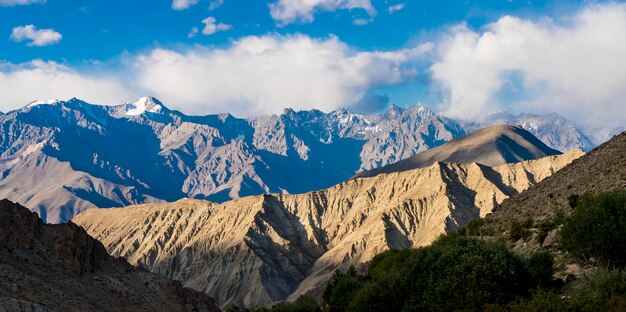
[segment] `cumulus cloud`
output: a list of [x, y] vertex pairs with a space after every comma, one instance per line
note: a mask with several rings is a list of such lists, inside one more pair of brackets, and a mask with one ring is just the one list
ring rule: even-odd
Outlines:
[[456, 26], [438, 47], [439, 60], [431, 67], [432, 76], [449, 94], [442, 107], [447, 114], [456, 117], [474, 117], [485, 113], [503, 110], [544, 112], [555, 111], [573, 119], [596, 125], [607, 124], [617, 125], [623, 124], [626, 114], [626, 40], [626, 4], [606, 4], [587, 7], [560, 23], [551, 20], [531, 21], [509, 16], [503, 17], [480, 32], [473, 31], [464, 26]]
[[404, 3], [400, 3], [400, 4], [393, 5], [388, 8], [388, 13], [391, 14], [392, 14], [399, 11], [403, 10], [405, 5]]
[[0, 6], [8, 6], [27, 5], [39, 3], [44, 3], [47, 1], [45, 0], [0, 0]]
[[128, 91], [126, 86], [112, 76], [82, 74], [66, 66], [53, 62], [47, 62], [40, 60], [36, 60], [20, 64], [0, 63], [0, 85], [2, 89], [0, 96], [1, 110], [5, 111], [23, 106], [31, 101], [45, 99], [67, 99], [75, 97], [95, 103], [123, 103], [137, 95]]
[[321, 11], [335, 11], [341, 9], [363, 9], [370, 17], [374, 17], [377, 13], [370, 0], [278, 0], [277, 2], [269, 4], [271, 17], [280, 25], [285, 25], [296, 22], [309, 23], [314, 21], [314, 13]]
[[34, 100], [55, 98], [64, 99], [76, 97], [95, 103], [111, 104], [123, 103], [144, 95], [155, 95], [170, 107], [191, 114], [203, 114], [229, 112], [239, 116], [254, 116], [262, 114], [280, 113], [284, 108], [333, 110], [342, 107], [371, 109], [371, 101], [360, 101], [370, 88], [403, 83], [416, 77], [415, 62], [421, 60], [425, 54], [433, 49], [431, 43], [395, 51], [356, 51], [335, 37], [316, 39], [303, 35], [268, 35], [246, 37], [235, 41], [228, 48], [221, 48], [197, 46], [183, 51], [157, 48], [139, 55], [129, 56], [124, 60], [128, 65], [123, 72], [104, 72], [100, 70], [105, 64], [78, 69], [52, 62], [35, 61], [23, 64], [0, 63], [0, 96], [1, 110], [14, 109]]
[[233, 27], [232, 26], [227, 24], [221, 23], [217, 23], [216, 19], [213, 17], [207, 17], [201, 22], [205, 25], [202, 31], [202, 34], [207, 35], [211, 35], [221, 31], [225, 31], [229, 30]]
[[242, 116], [249, 116], [271, 113], [279, 113], [284, 108], [332, 110], [353, 103], [362, 98], [366, 90], [374, 86], [397, 84], [412, 78], [416, 75], [415, 69], [408, 65], [433, 47], [428, 45], [392, 52], [356, 52], [335, 37], [324, 39], [313, 39], [302, 35], [286, 36], [247, 37], [234, 42], [229, 49], [214, 49], [198, 48], [184, 53], [163, 49], [156, 49], [138, 58], [134, 70], [137, 74], [137, 85], [170, 103], [185, 103], [185, 111], [196, 113], [212, 113], [226, 111]]
[[198, 0], [173, 0], [171, 7], [175, 10], [185, 10], [198, 3]]
[[53, 29], [38, 29], [33, 25], [26, 25], [13, 28], [10, 38], [15, 42], [30, 41], [27, 45], [30, 46], [44, 46], [56, 44], [62, 39], [62, 35]]

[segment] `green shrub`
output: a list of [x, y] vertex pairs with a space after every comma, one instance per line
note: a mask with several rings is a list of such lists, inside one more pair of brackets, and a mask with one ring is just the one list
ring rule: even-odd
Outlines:
[[562, 299], [560, 294], [554, 291], [542, 290], [537, 290], [532, 292], [531, 298], [524, 298], [508, 305], [503, 311], [522, 312], [533, 312], [537, 311], [548, 312], [567, 312], [572, 310], [564, 300]]
[[571, 208], [575, 208], [577, 206], [580, 196], [576, 194], [575, 194], [568, 196], [568, 203]]
[[371, 262], [367, 277], [352, 277], [337, 273], [325, 291], [325, 305], [331, 311], [429, 311], [482, 310], [488, 305], [504, 305], [520, 296], [528, 295], [529, 289], [545, 282], [552, 276], [552, 257], [544, 254], [533, 257], [526, 261], [512, 254], [503, 244], [455, 235], [447, 235], [436, 240], [431, 246], [400, 251], [389, 251], [375, 257]]
[[570, 304], [570, 309], [578, 311], [626, 311], [626, 273], [617, 270], [600, 269], [583, 277], [568, 293]]
[[585, 195], [578, 198], [576, 207], [565, 223], [560, 235], [559, 243], [562, 248], [584, 262], [594, 262], [593, 259], [601, 264], [608, 266], [624, 267], [626, 263], [626, 192], [614, 192], [597, 195]]
[[470, 221], [467, 225], [467, 235], [472, 236], [479, 236], [480, 234], [480, 229], [483, 223], [483, 219], [477, 219]]
[[551, 231], [555, 229], [564, 223], [566, 218], [563, 210], [558, 210], [553, 218], [547, 219], [541, 222], [538, 227], [538, 231], [537, 242], [542, 243], [549, 233]]
[[331, 312], [340, 311], [346, 311], [351, 299], [361, 287], [363, 283], [363, 277], [358, 276], [355, 268], [351, 266], [345, 274], [337, 270], [329, 282], [323, 294], [324, 301], [328, 308], [326, 310]]
[[533, 225], [533, 221], [531, 219], [527, 219], [525, 222], [521, 223], [516, 220], [513, 220], [510, 225], [509, 232], [509, 240], [514, 242], [519, 240], [520, 239], [527, 239], [530, 235], [531, 234], [529, 230], [532, 225]]
[[543, 287], [549, 287], [552, 283], [554, 260], [553, 255], [549, 252], [539, 252], [532, 255], [525, 263], [527, 272], [529, 273], [533, 284]]

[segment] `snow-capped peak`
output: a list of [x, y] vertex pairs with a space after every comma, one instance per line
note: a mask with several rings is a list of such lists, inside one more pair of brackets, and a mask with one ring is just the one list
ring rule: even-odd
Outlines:
[[27, 107], [31, 107], [41, 105], [52, 105], [57, 103], [61, 101], [57, 99], [51, 99], [49, 100], [37, 100], [32, 102], [25, 106]]
[[164, 109], [162, 103], [156, 99], [152, 97], [143, 97], [133, 103], [128, 103], [127, 108], [126, 115], [133, 116], [142, 114], [146, 112], [153, 113], [161, 113]]

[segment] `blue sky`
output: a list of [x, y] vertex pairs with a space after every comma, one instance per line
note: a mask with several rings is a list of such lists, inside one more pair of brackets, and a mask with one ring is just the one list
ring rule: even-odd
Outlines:
[[[270, 16], [269, 2], [253, 0], [227, 0], [218, 8], [209, 11], [210, 1], [201, 1], [185, 10], [173, 10], [171, 1], [139, 0], [124, 1], [120, 0], [49, 0], [44, 3], [0, 7], [0, 28], [5, 34], [6, 40], [2, 43], [1, 58], [13, 62], [22, 62], [37, 58], [75, 64], [88, 60], [105, 60], [117, 57], [126, 52], [136, 52], [153, 46], [176, 47], [195, 44], [212, 45], [226, 45], [230, 40], [245, 36], [272, 33], [286, 34], [301, 33], [316, 37], [324, 37], [334, 33], [343, 41], [359, 49], [396, 49], [451, 24], [465, 22], [477, 29], [505, 14], [521, 16], [536, 16], [551, 15], [578, 7], [578, 2], [537, 0], [531, 1], [499, 1], [489, 0], [471, 1], [449, 0], [425, 1], [372, 1], [377, 13], [372, 22], [361, 26], [353, 25], [356, 19], [370, 17], [363, 9], [325, 11], [315, 14], [315, 20], [309, 23], [300, 21], [281, 26]], [[61, 43], [37, 49], [9, 40], [9, 36], [14, 26], [32, 24], [40, 28], [53, 28], [64, 36]], [[233, 26], [231, 30], [208, 36], [187, 37], [191, 28], [203, 26], [201, 21], [208, 16], [213, 16], [219, 21]], [[403, 9], [391, 14], [387, 13], [390, 6], [404, 4]]]
[[[599, 62], [593, 69], [572, 70], [577, 80], [540, 70], [543, 64], [561, 63], [558, 55], [531, 57], [534, 51], [565, 35], [571, 37], [555, 47], [554, 51], [569, 51], [578, 44], [584, 51], [585, 39], [592, 30], [613, 37], [615, 42], [599, 42], [603, 51], [621, 51], [622, 16], [604, 17], [625, 9], [623, 4], [614, 2], [530, 0], [440, 0], [436, 1], [378, 0], [316, 0], [318, 4], [307, 6], [303, 0], [222, 0], [129, 1], [109, 0], [0, 0], [0, 56], [0, 94], [0, 110], [12, 109], [42, 97], [81, 97], [92, 102], [112, 104], [150, 93], [160, 97], [168, 106], [197, 114], [231, 111], [239, 115], [275, 113], [288, 106], [298, 109], [320, 108], [326, 110], [342, 107], [354, 108], [363, 97], [386, 94], [391, 101], [403, 106], [423, 103], [454, 117], [484, 114], [501, 110], [542, 113], [556, 111], [578, 121], [593, 124], [607, 117], [590, 112], [600, 101], [621, 113], [622, 84], [585, 94], [568, 96], [592, 75], [606, 76], [612, 67], [622, 68], [624, 62], [615, 57], [616, 66], [606, 66], [606, 56], [591, 54], [592, 61]], [[590, 57], [590, 53], [581, 51], [580, 55], [565, 59], [575, 65]], [[510, 64], [504, 59], [520, 50], [524, 51]], [[555, 65], [555, 71], [571, 67], [564, 63]], [[481, 56], [486, 45], [493, 58]], [[517, 38], [518, 42], [502, 44], [508, 38]], [[572, 97], [586, 101], [572, 104]], [[612, 118], [611, 123], [621, 123], [623, 119]], [[523, 39], [515, 36], [520, 31], [524, 32]], [[616, 73], [615, 79], [621, 81], [623, 77]]]

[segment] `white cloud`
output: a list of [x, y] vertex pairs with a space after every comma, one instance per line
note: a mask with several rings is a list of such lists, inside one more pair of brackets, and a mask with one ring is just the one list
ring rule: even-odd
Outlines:
[[405, 5], [404, 3], [400, 3], [400, 4], [393, 5], [388, 8], [388, 13], [391, 14], [392, 14], [399, 11], [403, 10]]
[[43, 46], [52, 45], [58, 43], [62, 39], [62, 35], [53, 29], [38, 29], [33, 25], [26, 25], [13, 28], [12, 33], [10, 37], [13, 41], [18, 42], [29, 40], [28, 46]]
[[126, 90], [126, 86], [111, 75], [110, 76], [81, 74], [66, 66], [53, 62], [45, 62], [38, 59], [30, 62], [20, 64], [0, 63], [0, 102], [2, 111], [18, 108], [34, 100], [53, 99], [67, 99], [75, 97], [95, 103], [122, 103], [137, 96]]
[[173, 0], [171, 7], [175, 10], [185, 10], [198, 3], [198, 0]]
[[199, 31], [200, 30], [196, 27], [192, 27], [190, 31], [189, 32], [187, 37], [189, 38], [193, 38], [193, 37], [197, 36], [197, 35]]
[[198, 48], [183, 53], [164, 49], [156, 49], [138, 58], [134, 67], [138, 86], [169, 103], [175, 103], [184, 111], [192, 113], [213, 113], [227, 111], [240, 116], [251, 116], [270, 113], [279, 113], [283, 108], [306, 109], [317, 108], [323, 110], [329, 110], [355, 103], [364, 96], [366, 90], [374, 86], [398, 84], [416, 76], [415, 69], [409, 65], [431, 49], [431, 44], [393, 52], [360, 52], [354, 51], [335, 37], [324, 39], [314, 39], [301, 35], [287, 37], [279, 36], [247, 37], [234, 42], [229, 49], [216, 49]]
[[0, 0], [0, 6], [8, 6], [27, 5], [40, 3], [44, 3], [47, 1], [45, 0]]
[[373, 19], [357, 18], [358, 19], [354, 19], [353, 22], [354, 25], [361, 26], [369, 24], [371, 22], [373, 22]]
[[233, 42], [229, 48], [220, 48], [196, 46], [185, 51], [179, 51], [157, 48], [140, 55], [128, 56], [123, 60], [125, 68], [122, 72], [102, 72], [108, 65], [95, 63], [79, 69], [56, 63], [38, 60], [22, 64], [0, 63], [0, 110], [15, 109], [37, 99], [78, 97], [92, 103], [113, 104], [126, 102], [144, 95], [155, 95], [170, 107], [191, 114], [201, 114], [229, 112], [239, 116], [254, 116], [262, 114], [279, 113], [285, 108], [330, 110], [353, 105], [366, 94], [367, 90], [373, 87], [397, 84], [413, 79], [416, 75], [415, 63], [433, 48], [432, 43], [402, 50], [387, 52], [374, 51], [366, 52], [355, 51], [337, 38], [314, 39], [303, 35], [282, 36], [277, 34], [258, 37], [246, 37]]
[[319, 11], [335, 11], [341, 9], [360, 9], [365, 10], [370, 17], [374, 17], [377, 13], [370, 0], [278, 0], [277, 2], [269, 4], [271, 17], [280, 25], [285, 25], [296, 22], [310, 23], [314, 21], [314, 14]]
[[598, 125], [602, 124], [623, 125], [626, 116], [626, 4], [606, 4], [586, 7], [560, 24], [551, 20], [533, 21], [507, 16], [501, 18], [481, 32], [475, 32], [464, 26], [455, 27], [437, 49], [441, 59], [431, 67], [433, 79], [440, 84], [450, 93], [443, 106], [444, 111], [453, 117], [471, 117], [500, 110], [529, 111], [543, 112], [554, 111], [588, 124]]
[[202, 31], [202, 34], [207, 35], [211, 35], [218, 32], [222, 31], [226, 31], [231, 30], [232, 26], [227, 24], [221, 23], [217, 23], [215, 18], [213, 17], [207, 17], [201, 22], [205, 25]]
[[209, 5], [209, 9], [210, 11], [214, 10], [218, 8], [224, 4], [224, 0], [213, 0]]

